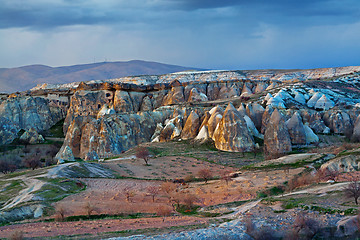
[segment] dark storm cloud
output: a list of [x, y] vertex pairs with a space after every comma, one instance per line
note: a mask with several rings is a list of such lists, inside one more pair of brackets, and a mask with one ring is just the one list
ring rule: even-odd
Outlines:
[[[333, 23], [332, 18], [338, 22], [349, 22], [359, 20], [360, 2], [356, 0], [344, 0], [340, 1], [328, 0], [304, 0], [300, 1], [280, 0], [228, 0], [224, 1], [216, 0], [134, 0], [130, 1], [100, 0], [87, 1], [79, 0], [60, 0], [51, 2], [38, 0], [31, 1], [9, 0], [4, 0], [0, 10], [0, 28], [27, 27], [38, 29], [49, 28], [61, 26], [107, 24], [113, 25], [120, 24], [135, 24], [140, 23], [157, 25], [158, 24], [171, 24], [184, 23], [186, 19], [192, 20], [194, 25], [200, 17], [202, 22], [211, 24], [216, 21], [245, 21], [251, 25], [262, 22], [285, 24], [291, 24], [295, 22], [300, 25], [305, 24], [322, 24], [328, 21]], [[231, 15], [221, 12], [212, 11], [220, 8], [226, 8], [233, 11]], [[313, 18], [310, 23], [308, 18]], [[168, 20], [163, 21], [164, 17]]]

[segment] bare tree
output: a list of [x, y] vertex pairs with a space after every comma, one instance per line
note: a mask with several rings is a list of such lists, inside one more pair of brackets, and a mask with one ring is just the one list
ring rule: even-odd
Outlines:
[[177, 189], [177, 185], [171, 182], [164, 182], [160, 187], [160, 188], [167, 196], [169, 200], [170, 203], [172, 197], [171, 193], [172, 193]]
[[10, 235], [9, 239], [12, 240], [23, 240], [24, 238], [24, 234], [21, 230], [17, 230], [15, 231]]
[[135, 190], [131, 189], [133, 188], [127, 187], [122, 190], [124, 191], [122, 191], [125, 196], [127, 201], [130, 202], [132, 197], [134, 197], [136, 194]]
[[202, 168], [204, 169], [200, 169], [198, 172], [198, 175], [199, 177], [204, 179], [205, 183], [207, 183], [207, 182], [212, 176], [212, 175], [211, 171], [207, 168]]
[[163, 206], [159, 206], [157, 209], [157, 215], [163, 217], [163, 223], [165, 220], [166, 216], [170, 216], [171, 212], [171, 209], [167, 207]]
[[30, 156], [23, 161], [23, 162], [25, 166], [26, 167], [31, 168], [33, 170], [39, 167], [41, 167], [41, 163], [40, 159], [33, 155], [31, 156]]
[[150, 165], [148, 163], [150, 155], [150, 154], [147, 148], [143, 147], [139, 147], [136, 150], [136, 154], [134, 155], [138, 158], [140, 158], [144, 160], [146, 165]]
[[90, 203], [91, 202], [86, 202], [84, 206], [84, 210], [85, 210], [88, 217], [89, 219], [90, 217], [92, 213], [92, 212], [96, 211], [96, 210], [95, 206]]
[[232, 181], [231, 174], [230, 176], [231, 172], [230, 170], [226, 170], [222, 172], [221, 175], [221, 179], [225, 181], [228, 186], [229, 181]]
[[195, 195], [191, 194], [187, 194], [183, 196], [183, 201], [186, 207], [190, 210], [194, 207], [193, 206], [194, 202], [198, 201], [198, 199]]
[[153, 202], [155, 202], [155, 198], [157, 194], [158, 196], [158, 194], [160, 190], [161, 189], [157, 186], [148, 186], [147, 188], [147, 192], [152, 198]]
[[346, 197], [349, 198], [354, 198], [355, 204], [358, 205], [358, 199], [360, 196], [360, 183], [357, 178], [350, 183], [349, 182], [348, 186], [343, 189], [343, 191]]
[[64, 221], [65, 219], [66, 210], [65, 209], [62, 205], [58, 205], [60, 206], [57, 206], [55, 210], [56, 210], [56, 213], [55, 220], [60, 221]]
[[13, 172], [17, 169], [17, 166], [15, 164], [11, 163], [8, 161], [4, 160], [0, 160], [0, 172], [4, 173], [5, 174]]

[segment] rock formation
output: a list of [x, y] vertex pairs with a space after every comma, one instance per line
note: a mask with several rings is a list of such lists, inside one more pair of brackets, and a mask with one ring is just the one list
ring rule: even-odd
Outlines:
[[230, 103], [225, 110], [225, 111], [221, 120], [217, 126], [213, 136], [214, 141], [217, 149], [225, 151], [240, 152], [248, 152], [254, 149], [254, 141], [248, 129], [245, 121], [231, 103]]
[[295, 145], [303, 145], [307, 143], [306, 138], [306, 134], [305, 130], [300, 114], [297, 112], [296, 111], [293, 115], [286, 123], [291, 140], [291, 143]]
[[45, 140], [42, 135], [37, 132], [34, 128], [30, 128], [30, 129], [26, 131], [20, 136], [20, 140], [22, 140], [30, 144], [34, 144], [43, 143]]
[[264, 136], [264, 150], [267, 155], [272, 156], [276, 156], [292, 151], [291, 140], [283, 115], [279, 112], [276, 108], [271, 115], [270, 119], [267, 125]]
[[187, 119], [183, 129], [182, 128], [181, 138], [185, 140], [194, 138], [197, 136], [200, 124], [200, 120], [198, 114], [194, 111], [192, 111]]

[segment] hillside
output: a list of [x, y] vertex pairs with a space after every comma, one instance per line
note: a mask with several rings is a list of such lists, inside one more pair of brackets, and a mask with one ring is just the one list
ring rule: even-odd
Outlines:
[[135, 75], [154, 75], [170, 73], [189, 70], [197, 70], [192, 68], [146, 61], [134, 60], [133, 61], [103, 62], [99, 63], [76, 65], [71, 66], [53, 67], [42, 65], [32, 65], [14, 68], [0, 68], [0, 92], [12, 92], [28, 90], [40, 83], [62, 84], [81, 81], [99, 80], [104, 79], [116, 78]]

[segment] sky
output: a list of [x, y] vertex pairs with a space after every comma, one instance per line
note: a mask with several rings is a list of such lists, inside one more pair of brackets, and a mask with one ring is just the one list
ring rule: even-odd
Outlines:
[[52, 66], [59, 66], [109, 61], [146, 60], [178, 65], [212, 69], [225, 69], [310, 68], [360, 65], [360, 0], [354, 0], [138, 0], [0, 0], [0, 68], [9, 67], [16, 67], [33, 64], [42, 64]]

